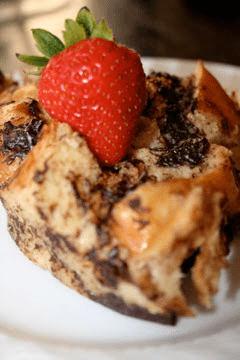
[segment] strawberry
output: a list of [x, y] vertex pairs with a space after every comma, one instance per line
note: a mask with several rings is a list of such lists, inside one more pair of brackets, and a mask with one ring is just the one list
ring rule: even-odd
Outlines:
[[79, 11], [76, 21], [70, 20], [65, 21], [66, 30], [64, 33], [65, 45], [57, 38], [44, 30], [38, 29], [32, 30], [39, 49], [46, 57], [22, 55], [17, 55], [20, 60], [28, 64], [37, 66], [40, 70], [34, 74], [41, 74], [38, 91], [39, 101], [53, 119], [67, 123], [76, 131], [85, 136], [89, 147], [103, 166], [110, 166], [123, 159], [129, 148], [142, 110], [145, 104], [146, 97], [145, 76], [139, 56], [136, 52], [116, 43], [113, 39], [112, 34], [103, 19], [97, 26], [94, 16], [86, 7]]

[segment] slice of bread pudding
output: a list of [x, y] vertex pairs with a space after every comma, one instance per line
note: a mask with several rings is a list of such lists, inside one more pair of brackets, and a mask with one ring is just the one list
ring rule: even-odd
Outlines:
[[189, 305], [182, 286], [186, 274], [190, 273], [199, 301], [204, 307], [211, 308], [212, 296], [218, 292], [221, 270], [227, 267], [227, 258], [229, 247], [228, 229], [240, 211], [237, 170], [232, 159], [232, 152], [238, 143], [239, 117], [236, 105], [199, 60], [194, 74], [184, 78], [162, 73], [152, 73], [146, 79], [148, 98], [129, 152], [123, 160], [110, 168], [101, 167], [87, 146], [85, 139], [67, 125], [51, 120], [38, 103], [37, 94], [37, 84], [28, 83], [21, 87], [1, 74], [0, 95], [0, 157], [1, 165], [0, 180], [1, 184], [0, 197], [8, 215], [8, 226], [10, 234], [23, 253], [36, 264], [49, 271], [66, 285], [93, 300], [124, 314], [165, 324], [175, 324], [177, 316], [195, 316], [195, 312]]

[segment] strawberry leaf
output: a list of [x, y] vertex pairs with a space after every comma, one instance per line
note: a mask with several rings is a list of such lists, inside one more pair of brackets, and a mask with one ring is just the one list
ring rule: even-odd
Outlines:
[[87, 35], [87, 37], [90, 37], [93, 31], [96, 26], [96, 20], [93, 14], [85, 7], [78, 12], [76, 19], [76, 22], [81, 25], [83, 25], [86, 31]]
[[86, 38], [86, 33], [84, 28], [83, 25], [79, 24], [76, 22], [70, 19], [68, 19], [65, 21], [65, 25], [66, 31], [63, 31], [63, 34], [66, 46], [67, 47], [71, 46], [82, 40]]
[[16, 54], [17, 58], [21, 61], [29, 65], [35, 66], [39, 68], [46, 66], [49, 60], [49, 59], [45, 57], [35, 56], [19, 54]]
[[32, 30], [35, 41], [36, 41], [38, 50], [42, 53], [48, 58], [50, 58], [57, 54], [61, 52], [65, 49], [65, 47], [61, 40], [54, 35], [47, 31], [42, 29], [34, 29]]
[[107, 40], [113, 41], [113, 35], [112, 30], [108, 29], [108, 27], [104, 19], [102, 19], [92, 32], [91, 37], [100, 38]]

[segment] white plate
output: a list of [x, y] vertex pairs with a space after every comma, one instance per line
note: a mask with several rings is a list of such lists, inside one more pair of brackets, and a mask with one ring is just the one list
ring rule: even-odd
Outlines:
[[[14, 339], [33, 342], [42, 345], [47, 344], [54, 347], [63, 346], [80, 350], [90, 348], [96, 351], [103, 349], [114, 350], [130, 347], [136, 350], [145, 347], [175, 343], [214, 334], [224, 329], [229, 329], [240, 324], [240, 280], [237, 275], [240, 271], [240, 263], [237, 259], [240, 254], [240, 244], [235, 241], [230, 256], [230, 269], [222, 273], [220, 288], [220, 292], [214, 299], [214, 308], [211, 312], [198, 309], [199, 313], [198, 317], [194, 319], [181, 319], [175, 327], [161, 325], [139, 320], [121, 315], [89, 300], [63, 285], [49, 273], [39, 268], [29, 261], [19, 250], [7, 232], [5, 211], [0, 207], [1, 229], [0, 274], [0, 334], [6, 334]], [[197, 62], [183, 60], [151, 58], [144, 58], [143, 62], [146, 74], [152, 70], [170, 73], [181, 76], [191, 74]], [[222, 85], [230, 90], [236, 90], [240, 85], [240, 68], [221, 64], [205, 63], [206, 67], [215, 75]]]

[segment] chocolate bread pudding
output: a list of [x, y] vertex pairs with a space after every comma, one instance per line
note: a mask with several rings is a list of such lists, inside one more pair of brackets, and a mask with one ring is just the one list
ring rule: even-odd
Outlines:
[[63, 283], [85, 296], [123, 314], [164, 324], [175, 324], [178, 316], [196, 316], [195, 312], [188, 303], [181, 283], [188, 272], [191, 276], [200, 304], [207, 308], [211, 307], [213, 295], [218, 292], [221, 270], [228, 266], [227, 258], [230, 242], [226, 229], [240, 213], [239, 201], [238, 174], [233, 154], [238, 142], [239, 120], [237, 106], [225, 92], [217, 81], [205, 68], [202, 61], [198, 61], [195, 72], [182, 78], [170, 74], [153, 72], [146, 77], [147, 99], [129, 149], [124, 158], [111, 166], [102, 166], [89, 147], [84, 136], [73, 130], [70, 125], [55, 121], [48, 115], [39, 102], [37, 93], [38, 83], [28, 82], [21, 86], [1, 74], [0, 117], [1, 200], [8, 214], [8, 230], [22, 252], [37, 265], [50, 272]]

